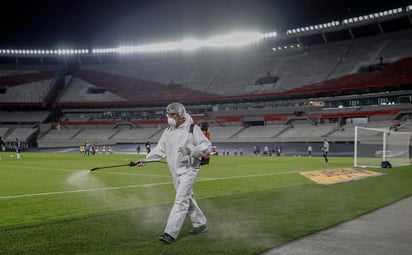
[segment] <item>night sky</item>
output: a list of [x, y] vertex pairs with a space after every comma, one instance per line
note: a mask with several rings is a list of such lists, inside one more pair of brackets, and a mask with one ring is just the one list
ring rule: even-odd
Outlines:
[[52, 1], [40, 0], [20, 1], [2, 1], [2, 14], [0, 18], [0, 48], [45, 48], [68, 47], [78, 48], [83, 47], [116, 47], [122, 44], [135, 44], [159, 42], [170, 40], [179, 40], [185, 37], [190, 37], [202, 38], [235, 30], [268, 32], [275, 31], [283, 31], [287, 29], [322, 23], [381, 11], [394, 8], [412, 5], [412, 0], [383, 0], [377, 1], [349, 0], [308, 0], [304, 1], [290, 0], [141, 0], [56, 0]]

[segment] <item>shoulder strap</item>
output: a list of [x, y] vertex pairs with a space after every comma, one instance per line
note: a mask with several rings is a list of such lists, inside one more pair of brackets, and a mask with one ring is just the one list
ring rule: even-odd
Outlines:
[[196, 124], [192, 123], [190, 126], [189, 131], [189, 133], [193, 134], [194, 125]]

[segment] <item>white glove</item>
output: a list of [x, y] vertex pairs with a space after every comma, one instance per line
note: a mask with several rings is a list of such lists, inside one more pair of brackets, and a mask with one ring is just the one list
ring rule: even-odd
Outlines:
[[203, 156], [201, 152], [197, 150], [192, 150], [190, 154], [190, 158], [191, 157], [198, 159], [199, 159]]

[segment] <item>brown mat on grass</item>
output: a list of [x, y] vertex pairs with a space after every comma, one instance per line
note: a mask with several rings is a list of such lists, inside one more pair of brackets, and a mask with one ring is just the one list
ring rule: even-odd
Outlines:
[[333, 184], [355, 180], [384, 175], [384, 173], [370, 171], [361, 169], [353, 168], [339, 168], [335, 169], [322, 170], [305, 172], [300, 172], [300, 174], [306, 177], [319, 184], [324, 184], [326, 185]]

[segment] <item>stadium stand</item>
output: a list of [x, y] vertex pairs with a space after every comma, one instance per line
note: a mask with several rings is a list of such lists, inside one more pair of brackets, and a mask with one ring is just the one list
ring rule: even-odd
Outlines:
[[96, 86], [85, 81], [78, 77], [74, 77], [69, 80], [62, 95], [59, 99], [58, 102], [77, 102], [81, 101], [86, 102], [95, 102], [102, 101], [106, 102], [111, 101], [122, 101], [126, 100], [126, 99], [114, 94], [109, 91], [100, 89]]
[[[324, 44], [302, 44], [302, 48], [289, 54], [279, 54], [272, 51], [272, 42], [241, 49], [210, 50], [206, 49], [197, 52], [126, 56], [122, 61], [96, 61], [89, 63], [80, 58], [63, 66], [45, 68], [27, 67], [18, 71], [19, 67], [0, 69], [0, 113], [1, 133], [9, 140], [18, 135], [31, 141], [33, 136], [39, 147], [53, 147], [76, 146], [88, 142], [102, 144], [156, 142], [165, 126], [164, 106], [173, 101], [182, 101], [196, 121], [208, 121], [213, 142], [224, 143], [283, 142], [317, 142], [326, 136], [331, 142], [353, 143], [354, 125], [386, 128], [403, 131], [411, 129], [412, 92], [409, 87], [412, 82], [412, 34], [410, 28], [400, 31], [331, 42]], [[54, 129], [58, 123], [60, 130]]]
[[92, 142], [96, 142], [100, 143], [104, 142], [108, 140], [115, 134], [120, 130], [101, 128], [87, 128], [89, 129], [84, 129], [80, 132], [75, 135], [76, 136], [71, 139], [85, 141], [89, 140]]
[[27, 145], [28, 144], [31, 142], [32, 142], [33, 138], [39, 130], [38, 128], [13, 128], [15, 129], [11, 129], [11, 132], [5, 136], [4, 140], [6, 143], [9, 142], [14, 142], [15, 138], [18, 138]]
[[9, 128], [7, 127], [0, 127], [0, 135], [3, 139], [4, 138], [6, 134], [9, 130]]
[[131, 78], [123, 76], [110, 74], [102, 72], [90, 71], [82, 71], [78, 73], [78, 76], [92, 84], [96, 84], [98, 88], [102, 88], [115, 94], [123, 97], [130, 101], [139, 100], [145, 100], [152, 99], [152, 100], [168, 98], [173, 99], [196, 97], [206, 97], [210, 95], [175, 85], [166, 85], [151, 81]]
[[[151, 98], [157, 99], [167, 96], [175, 99], [177, 94], [183, 97], [203, 97], [213, 95], [229, 96], [234, 95], [283, 92], [287, 91], [299, 93], [304, 90], [308, 91], [315, 90], [319, 88], [331, 90], [341, 86], [363, 86], [369, 82], [382, 82], [383, 77], [387, 80], [398, 79], [403, 76], [389, 76], [370, 73], [368, 68], [379, 64], [382, 60], [386, 65], [410, 56], [407, 50], [411, 48], [412, 34], [408, 31], [401, 31], [388, 35], [386, 34], [320, 45], [307, 46], [305, 52], [299, 55], [287, 56], [276, 56], [269, 52], [263, 53], [257, 50], [246, 52], [235, 51], [223, 54], [205, 53], [200, 59], [195, 56], [183, 58], [172, 57], [168, 60], [162, 59], [150, 59], [146, 61], [131, 62], [113, 65], [93, 65], [82, 67], [78, 75], [99, 87], [104, 88], [116, 94], [125, 96], [129, 91], [129, 100], [138, 100], [141, 96], [134, 94], [136, 90], [130, 90], [130, 84], [139, 83], [139, 92]], [[277, 76], [278, 80], [272, 84], [264, 84], [256, 85], [254, 81], [268, 73]], [[197, 94], [189, 93], [188, 89], [197, 91]], [[406, 67], [411, 65], [399, 63]], [[389, 68], [386, 72], [398, 67]], [[402, 48], [406, 51], [394, 50]], [[153, 89], [158, 92], [154, 96]], [[404, 70], [409, 73], [410, 79], [410, 70]]]
[[110, 140], [112, 140], [116, 142], [117, 143], [130, 143], [130, 141], [134, 141], [142, 143], [148, 140], [161, 131], [163, 131], [163, 129], [155, 128], [134, 128], [132, 129], [120, 129], [119, 132], [114, 135]]
[[73, 139], [76, 135], [82, 131], [82, 129], [70, 128], [72, 129], [59, 129], [61, 130], [54, 129], [50, 129], [48, 132], [38, 139], [38, 147], [40, 148], [55, 147], [63, 147], [78, 146], [82, 144], [86, 141], [82, 140], [83, 141], [73, 140]]
[[257, 141], [267, 141], [268, 138], [273, 138], [275, 137], [282, 132], [289, 128], [289, 126], [287, 125], [270, 125], [266, 126], [251, 126], [242, 130], [241, 132], [236, 135], [236, 140], [243, 141], [248, 141], [252, 140]]
[[34, 111], [30, 112], [24, 111], [0, 111], [0, 123], [16, 124], [20, 123], [21, 124], [27, 124], [42, 123], [47, 120], [51, 113], [46, 111]]
[[279, 140], [280, 139], [281, 139], [289, 141], [300, 141], [303, 139], [307, 139], [307, 141], [311, 141], [314, 140], [318, 142], [319, 138], [327, 136], [328, 134], [332, 132], [337, 128], [336, 124], [321, 124], [317, 125], [301, 124], [295, 124], [297, 125], [292, 125], [284, 132], [277, 136]]
[[209, 127], [209, 130], [213, 137], [213, 139], [221, 141], [227, 141], [233, 136], [242, 130], [245, 127]]

